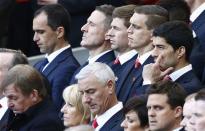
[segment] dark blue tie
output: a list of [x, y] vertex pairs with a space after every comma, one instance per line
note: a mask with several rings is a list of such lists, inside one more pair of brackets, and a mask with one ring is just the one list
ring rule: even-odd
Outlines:
[[44, 67], [49, 63], [47, 58], [45, 58], [42, 62], [41, 66], [40, 67], [40, 71], [43, 72]]

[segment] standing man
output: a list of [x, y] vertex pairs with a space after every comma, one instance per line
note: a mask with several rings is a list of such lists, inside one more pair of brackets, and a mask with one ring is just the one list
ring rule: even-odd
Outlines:
[[168, 20], [168, 12], [163, 8], [159, 6], [155, 5], [145, 5], [143, 6], [139, 6], [134, 9], [134, 13], [130, 19], [130, 25], [127, 31], [128, 33], [129, 47], [136, 50], [138, 54], [137, 58], [134, 60], [132, 62], [121, 74], [125, 76], [123, 81], [122, 78], [118, 84], [118, 87], [120, 87], [119, 94], [116, 95], [118, 95], [118, 99], [124, 103], [131, 97], [137, 94], [137, 95], [144, 94], [146, 89], [141, 87], [143, 82], [142, 76], [142, 72], [143, 66], [149, 63], [153, 62], [153, 58], [151, 56], [152, 44], [151, 37], [153, 29], [160, 25]]
[[111, 44], [111, 48], [117, 52], [118, 54], [118, 58], [117, 56], [116, 60], [111, 63], [111, 67], [118, 79], [116, 83], [116, 91], [118, 95], [120, 87], [117, 86], [119, 82], [123, 81], [124, 80], [126, 76], [125, 75], [121, 75], [121, 72], [125, 69], [131, 64], [133, 60], [135, 60], [137, 56], [137, 52], [136, 51], [131, 49], [128, 45], [128, 35], [127, 30], [130, 24], [129, 21], [134, 12], [134, 7], [135, 9], [136, 5], [128, 5], [124, 6], [115, 8], [112, 15], [113, 19], [111, 23], [111, 28], [106, 35], [108, 36]]
[[182, 108], [185, 100], [186, 94], [183, 88], [181, 87], [177, 84], [173, 82], [169, 81], [163, 81], [152, 85], [148, 91], [148, 99], [147, 104], [149, 123], [149, 127], [151, 131], [184, 131], [180, 125], [180, 123], [182, 119]]
[[109, 29], [110, 28], [110, 24], [112, 20], [112, 13], [114, 9], [114, 7], [110, 5], [100, 5], [102, 6], [97, 6], [96, 8], [91, 14], [87, 20], [87, 22], [86, 24], [82, 26], [81, 30], [83, 33], [82, 41], [81, 42], [81, 46], [86, 48], [89, 52], [89, 57], [86, 63], [85, 63], [75, 72], [71, 81], [70, 84], [72, 84], [76, 83], [75, 76], [83, 67], [94, 62], [100, 62], [108, 64], [113, 61], [114, 61], [115, 57], [114, 51], [112, 50], [111, 49], [111, 45], [109, 41], [105, 39], [105, 35]]
[[193, 39], [192, 32], [188, 25], [186, 23], [178, 21], [172, 21], [170, 22], [164, 23], [154, 30], [152, 39], [153, 41], [153, 46], [154, 48], [152, 52], [152, 56], [154, 57], [155, 63], [152, 63], [145, 66], [143, 70], [143, 74], [144, 84], [152, 84], [158, 81], [164, 80], [167, 79], [174, 81], [180, 84], [186, 91], [189, 94], [193, 93], [199, 90], [200, 90], [201, 84], [200, 82], [194, 73], [192, 69], [192, 65], [189, 62], [189, 57], [191, 53], [193, 45]]
[[26, 65], [20, 64], [22, 65], [17, 65], [10, 69], [2, 82], [1, 86], [3, 90], [5, 96], [8, 100], [8, 107], [9, 109], [4, 121], [5, 122], [0, 130], [3, 131], [13, 130], [20, 131], [27, 131], [31, 130], [40, 131], [62, 131], [63, 129], [63, 124], [59, 117], [58, 118], [58, 113], [54, 107], [52, 103], [48, 98], [48, 93], [45, 85], [43, 76], [34, 68], [28, 65]]
[[119, 126], [123, 120], [123, 114], [122, 109], [123, 107], [122, 102], [119, 102], [116, 95], [115, 90], [115, 76], [113, 72], [110, 67], [105, 64], [97, 62], [85, 66], [76, 76], [79, 86], [79, 91], [82, 95], [82, 102], [88, 106], [91, 112], [95, 117], [95, 118], [92, 125], [95, 130], [98, 131], [123, 131], [123, 128]]
[[36, 69], [40, 71], [48, 79], [52, 88], [51, 90], [52, 96], [53, 101], [56, 106], [59, 112], [61, 108], [63, 103], [62, 94], [62, 90], [69, 85], [69, 82], [74, 72], [79, 66], [79, 64], [76, 59], [75, 59], [71, 50], [71, 46], [70, 46], [68, 37], [70, 29], [70, 17], [68, 13], [61, 5], [55, 4], [53, 5], [48, 5], [44, 6], [35, 12], [33, 22], [33, 29], [35, 33], [33, 38], [36, 43], [40, 49], [41, 53], [46, 53], [46, 57], [44, 60], [40, 61], [35, 65], [34, 65]]

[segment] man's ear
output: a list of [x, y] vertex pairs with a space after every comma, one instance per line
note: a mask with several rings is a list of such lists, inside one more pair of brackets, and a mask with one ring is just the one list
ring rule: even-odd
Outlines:
[[183, 108], [181, 106], [177, 106], [175, 109], [175, 116], [176, 118], [181, 117], [182, 117], [183, 112]]
[[112, 80], [108, 80], [107, 85], [109, 92], [109, 94], [113, 94], [113, 91], [115, 91], [114, 82]]
[[38, 101], [39, 95], [38, 91], [35, 89], [34, 88], [30, 95], [31, 98], [34, 103]]
[[184, 46], [179, 47], [176, 51], [177, 53], [177, 58], [179, 59], [183, 57], [184, 55], [185, 57], [186, 50]]
[[61, 25], [59, 28], [58, 26], [56, 30], [57, 36], [58, 40], [59, 39], [63, 37], [64, 37], [65, 31], [63, 27]]

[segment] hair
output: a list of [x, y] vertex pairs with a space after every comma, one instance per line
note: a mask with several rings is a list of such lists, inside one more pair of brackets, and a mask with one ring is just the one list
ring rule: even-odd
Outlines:
[[64, 29], [65, 34], [64, 35], [64, 39], [67, 40], [68, 40], [68, 38], [70, 30], [70, 26], [71, 20], [70, 15], [66, 9], [62, 6], [59, 4], [49, 4], [51, 5], [46, 5], [37, 10], [34, 14], [34, 18], [38, 16], [39, 14], [44, 13], [47, 15], [47, 22], [48, 26], [50, 26], [52, 30], [56, 31], [55, 30], [59, 27], [62, 26]]
[[110, 26], [112, 19], [112, 13], [114, 9], [114, 6], [105, 4], [104, 5], [98, 6], [97, 5], [95, 10], [102, 12], [105, 16], [104, 25], [106, 30], [107, 30], [111, 27]]
[[177, 107], [178, 106], [184, 107], [183, 106], [185, 102], [186, 93], [184, 89], [178, 84], [174, 82], [170, 81], [161, 81], [159, 82], [154, 84], [150, 86], [150, 87], [147, 92], [148, 96], [154, 94], [159, 94], [166, 95], [168, 99], [167, 98], [167, 102], [170, 106], [172, 110], [173, 109]]
[[133, 97], [127, 101], [123, 109], [124, 114], [126, 114], [131, 111], [134, 111], [138, 116], [140, 122], [140, 126], [143, 127], [149, 126], [148, 125], [148, 111], [146, 105], [146, 103], [147, 101], [145, 96], [136, 96], [134, 97]]
[[112, 82], [115, 83], [115, 77], [114, 73], [111, 68], [107, 65], [103, 63], [97, 62], [93, 62], [95, 63], [89, 64], [80, 70], [80, 71], [75, 77], [77, 80], [84, 79], [90, 75], [92, 74], [93, 75], [97, 78], [98, 81], [104, 85], [110, 80], [114, 81]]
[[196, 101], [200, 100], [205, 101], [205, 89], [202, 89], [198, 92], [197, 92], [194, 98]]
[[193, 93], [189, 95], [185, 98], [185, 102], [188, 102], [194, 99], [197, 93]]
[[2, 88], [4, 92], [5, 90], [9, 85], [13, 84], [18, 88], [20, 89], [23, 95], [27, 96], [31, 94], [33, 90], [37, 90], [39, 95], [39, 97], [43, 98], [47, 97], [47, 92], [42, 75], [34, 68], [28, 65], [20, 64], [13, 67], [8, 71], [7, 75], [3, 81], [2, 82]]
[[85, 121], [89, 121], [90, 117], [90, 112], [87, 106], [83, 105], [82, 100], [82, 96], [78, 90], [78, 85], [76, 84], [72, 84], [74, 85], [71, 85], [65, 88], [63, 92], [63, 98], [66, 104], [67, 103], [71, 103], [77, 110], [78, 111], [82, 114], [83, 118], [82, 117], [81, 123]]
[[143, 14], [147, 15], [148, 18], [145, 24], [146, 24], [148, 29], [150, 30], [155, 28], [161, 24], [167, 21], [168, 21], [168, 11], [165, 9], [157, 5], [144, 5], [140, 6], [137, 6], [134, 10], [135, 13]]
[[14, 66], [18, 64], [29, 64], [28, 60], [25, 54], [19, 50], [15, 50], [4, 48], [0, 48], [0, 53], [9, 53], [13, 54], [13, 57], [11, 62], [8, 66], [8, 70], [9, 69]]
[[94, 130], [91, 125], [79, 125], [77, 126], [71, 127], [65, 130], [66, 131], [94, 131]]
[[183, 0], [159, 0], [157, 3], [157, 5], [159, 5], [164, 8], [168, 10], [169, 14], [169, 21], [176, 20], [184, 21], [184, 22], [188, 23], [190, 22], [189, 18], [191, 13], [190, 9], [187, 3]]
[[136, 5], [125, 5], [127, 6], [123, 6], [115, 8], [112, 14], [112, 17], [115, 18], [119, 18], [124, 19], [124, 25], [127, 27], [129, 27], [130, 23], [129, 21], [132, 16], [134, 12], [134, 7], [135, 9]]
[[184, 23], [186, 22], [178, 21], [171, 21], [163, 24], [156, 28], [153, 32], [153, 36], [157, 37], [161, 37], [165, 39], [167, 43], [171, 45], [175, 51], [176, 50], [180, 47], [183, 46], [184, 46], [186, 50], [185, 54], [185, 58], [188, 62], [193, 47], [194, 41], [193, 34], [192, 36], [192, 31], [188, 24]]

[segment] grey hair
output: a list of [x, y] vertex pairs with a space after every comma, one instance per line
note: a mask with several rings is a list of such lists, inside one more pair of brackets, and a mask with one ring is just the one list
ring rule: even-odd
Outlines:
[[90, 75], [92, 74], [95, 75], [95, 76], [99, 82], [102, 82], [100, 83], [105, 84], [110, 80], [114, 81], [112, 82], [115, 83], [115, 77], [114, 73], [111, 68], [107, 65], [103, 63], [97, 62], [93, 62], [95, 63], [89, 64], [80, 70], [80, 72], [74, 77], [78, 80], [84, 79]]

